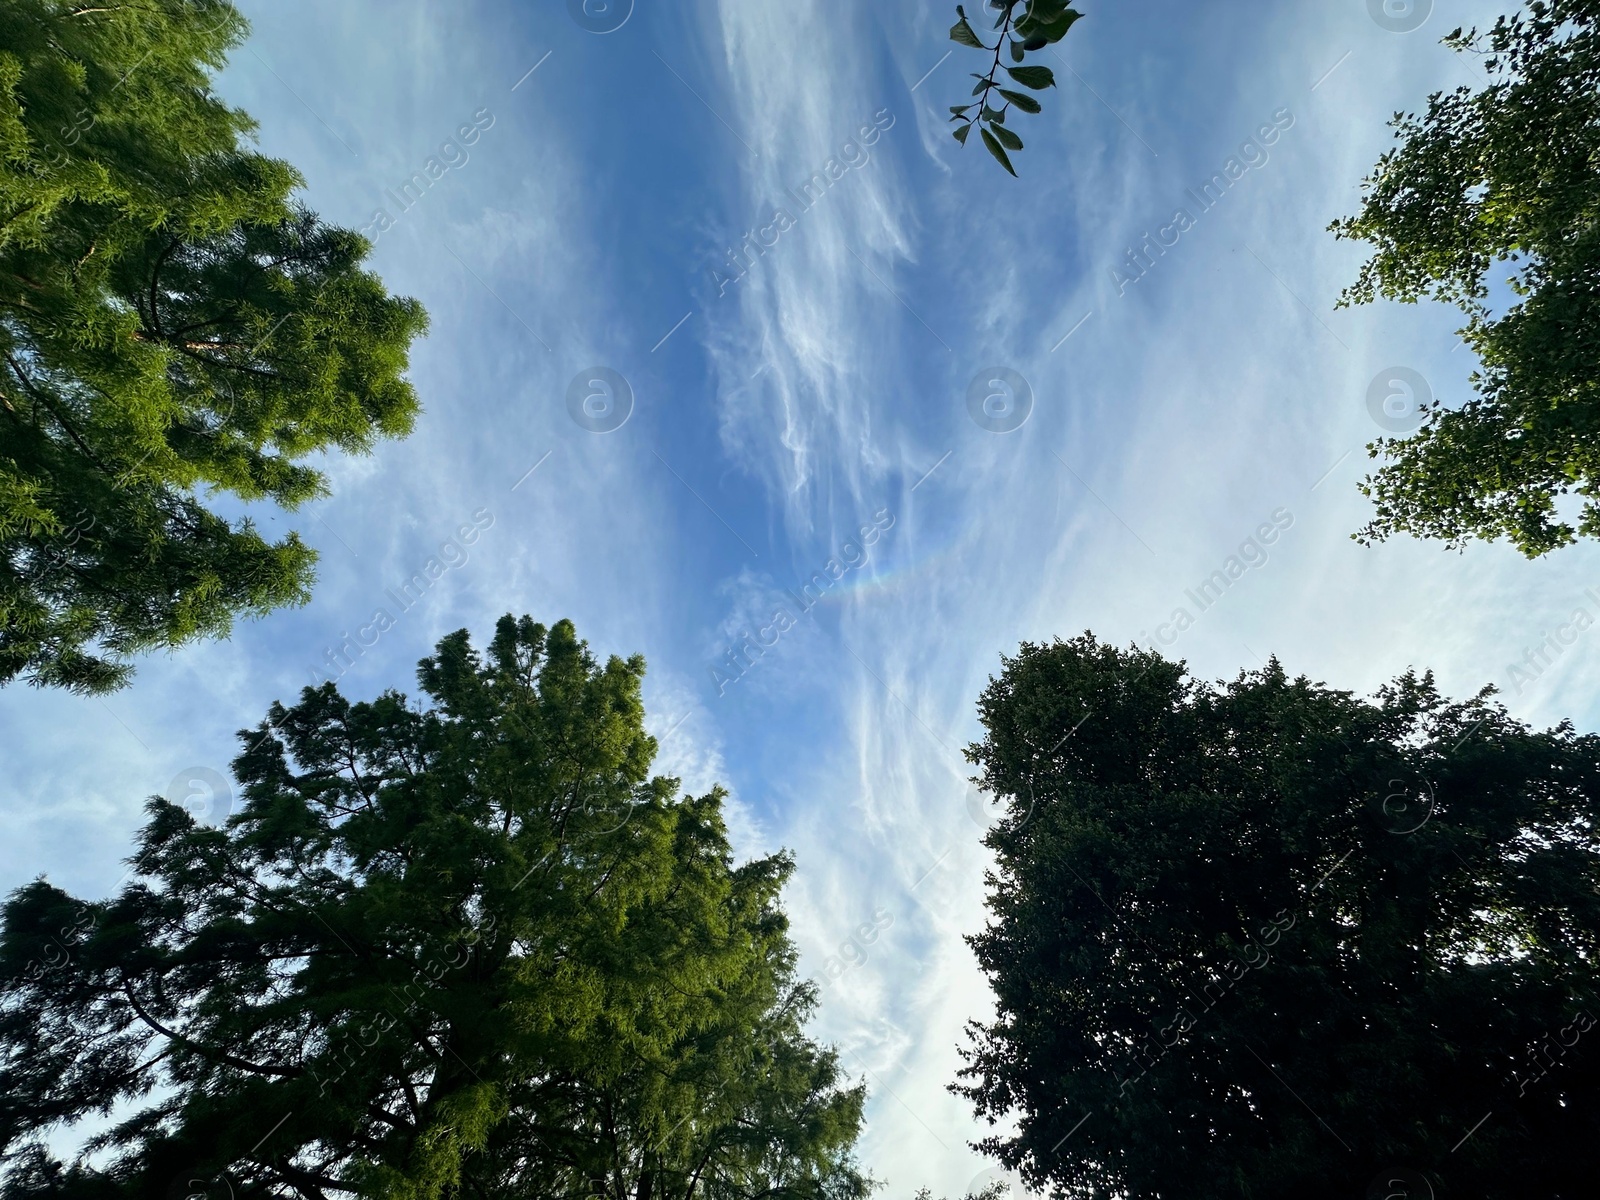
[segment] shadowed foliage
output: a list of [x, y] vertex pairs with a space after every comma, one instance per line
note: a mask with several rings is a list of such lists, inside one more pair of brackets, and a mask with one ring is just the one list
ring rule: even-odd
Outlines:
[[[958, 19], [949, 32], [952, 42], [994, 55], [986, 74], [971, 73], [978, 81], [971, 94], [976, 98], [967, 104], [951, 106], [954, 138], [964, 145], [973, 129], [978, 128], [983, 144], [1004, 169], [1016, 176], [1009, 154], [1022, 149], [1024, 142], [1006, 120], [1013, 110], [1036, 115], [1043, 109], [1038, 99], [1009, 85], [1018, 85], [1031, 91], [1042, 91], [1055, 85], [1053, 69], [1033, 63], [1023, 65], [1028, 54], [1047, 49], [1062, 39], [1082, 14], [1068, 7], [1066, 0], [988, 0], [987, 7], [995, 16], [991, 33], [997, 40], [991, 48], [974, 29], [962, 5], [955, 6]], [[1000, 79], [1002, 69], [1008, 78]]]
[[995, 990], [996, 1020], [974, 1026], [959, 1092], [987, 1119], [1015, 1121], [1017, 1131], [979, 1144], [1035, 1186], [1053, 1185], [1072, 1197], [1305, 1197], [1349, 1200], [1385, 1171], [1419, 1171], [1439, 1195], [1551, 1200], [1588, 1194], [1600, 1162], [1600, 990], [1600, 737], [1524, 727], [1484, 695], [1463, 703], [1442, 700], [1429, 677], [1403, 676], [1370, 701], [1286, 675], [1276, 661], [1223, 687], [1203, 684], [1152, 652], [1120, 651], [1085, 637], [1022, 647], [979, 701], [986, 738], [968, 751], [984, 788], [1012, 804], [990, 833], [989, 928], [969, 939]]

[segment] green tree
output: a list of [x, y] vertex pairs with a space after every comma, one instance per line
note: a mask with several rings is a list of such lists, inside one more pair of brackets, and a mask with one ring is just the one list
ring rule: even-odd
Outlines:
[[211, 75], [245, 34], [244, 20], [223, 0], [141, 0], [96, 6], [52, 0], [10, 0], [0, 7], [0, 678], [100, 693], [125, 683], [134, 654], [228, 633], [233, 619], [306, 600], [315, 554], [294, 535], [269, 543], [247, 516], [218, 514], [205, 501], [218, 494], [291, 508], [325, 492], [324, 477], [304, 459], [332, 447], [355, 453], [410, 430], [418, 405], [404, 374], [409, 345], [427, 323], [417, 301], [393, 297], [361, 266], [370, 246], [359, 234], [325, 224], [294, 199], [302, 180], [291, 166], [250, 150], [253, 121], [210, 94]]
[[[1009, 1186], [1003, 1181], [996, 1181], [975, 1192], [967, 1192], [963, 1200], [1006, 1200], [1009, 1194]], [[914, 1200], [933, 1200], [931, 1190], [927, 1188], [921, 1188], [915, 1195]]]
[[[1040, 51], [1061, 40], [1082, 14], [1068, 7], [1065, 0], [988, 0], [987, 8], [995, 14], [992, 32], [997, 44], [989, 46], [973, 28], [962, 5], [955, 6], [958, 19], [949, 32], [955, 43], [993, 54], [987, 74], [971, 73], [978, 81], [971, 94], [977, 98], [964, 105], [951, 106], [952, 120], [957, 126], [952, 135], [964, 145], [973, 128], [978, 127], [983, 144], [1004, 169], [1017, 176], [1008, 153], [1023, 149], [1022, 139], [1005, 122], [1012, 109], [1035, 115], [1043, 109], [1036, 98], [1005, 84], [1009, 82], [1037, 92], [1056, 85], [1052, 68], [1034, 64], [1022, 65], [1028, 53]], [[1008, 54], [1013, 65], [1007, 67], [1001, 60]], [[1010, 78], [1000, 80], [1001, 69]]]
[[[41, 879], [7, 902], [0, 944], [0, 1142], [12, 1161], [8, 1200], [163, 1200], [203, 1192], [235, 1197], [506, 1197], [635, 1200], [855, 1200], [871, 1185], [851, 1164], [865, 1090], [843, 1082], [834, 1054], [803, 1036], [815, 990], [794, 976], [795, 954], [778, 901], [793, 864], [782, 854], [734, 865], [721, 817], [722, 792], [680, 798], [676, 779], [648, 776], [656, 742], [643, 731], [640, 658], [597, 664], [566, 621], [551, 628], [505, 617], [482, 658], [459, 631], [418, 669], [427, 708], [394, 693], [352, 704], [330, 683], [272, 711], [234, 762], [243, 808], [217, 828], [156, 797], [132, 862], [138, 879], [108, 901], [80, 903]], [[59, 1163], [38, 1142], [52, 1128], [116, 1106], [119, 1120], [93, 1144], [110, 1159], [101, 1169]]]
[[1430, 677], [1407, 674], [1369, 700], [1286, 675], [1277, 662], [1224, 686], [1205, 685], [1154, 653], [1111, 648], [1090, 637], [1022, 647], [979, 701], [985, 739], [968, 750], [982, 786], [1009, 804], [985, 840], [998, 860], [989, 881], [990, 927], [970, 940], [995, 992], [995, 1021], [974, 1025], [958, 1092], [987, 1120], [1014, 1119], [1017, 1132], [978, 1143], [1034, 1185], [1077, 1197], [1355, 1197], [1378, 1178], [1426, 1178], [1437, 1194], [1539, 1200], [1590, 1194], [1600, 1156], [1600, 920], [1600, 739], [1563, 725], [1540, 733], [1514, 721], [1486, 692], [1464, 703], [1442, 700]]
[[1500, 18], [1488, 33], [1454, 31], [1446, 44], [1485, 55], [1489, 86], [1432, 95], [1425, 116], [1396, 116], [1398, 147], [1384, 155], [1367, 181], [1360, 213], [1331, 225], [1340, 237], [1369, 241], [1376, 251], [1340, 304], [1369, 303], [1377, 296], [1413, 303], [1425, 297], [1458, 305], [1468, 320], [1460, 335], [1480, 358], [1473, 397], [1458, 407], [1431, 406], [1419, 431], [1407, 438], [1377, 440], [1368, 452], [1387, 461], [1362, 487], [1377, 507], [1374, 520], [1356, 536], [1368, 544], [1403, 531], [1461, 546], [1469, 539], [1508, 539], [1530, 558], [1600, 532], [1600, 1], [1534, 0], [1518, 15]]

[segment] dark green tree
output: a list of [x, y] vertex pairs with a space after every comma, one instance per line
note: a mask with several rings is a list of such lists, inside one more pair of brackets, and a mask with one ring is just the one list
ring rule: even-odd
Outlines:
[[1339, 237], [1368, 241], [1376, 250], [1340, 304], [1368, 303], [1378, 296], [1410, 303], [1427, 297], [1459, 306], [1468, 321], [1459, 334], [1480, 359], [1472, 398], [1455, 408], [1432, 404], [1419, 431], [1409, 437], [1380, 439], [1368, 448], [1373, 458], [1387, 460], [1362, 487], [1377, 507], [1374, 520], [1356, 536], [1369, 543], [1403, 531], [1460, 546], [1470, 539], [1508, 539], [1530, 558], [1600, 532], [1600, 1], [1533, 0], [1517, 15], [1501, 18], [1487, 34], [1457, 30], [1445, 41], [1459, 51], [1483, 54], [1491, 82], [1478, 92], [1465, 87], [1431, 96], [1425, 116], [1396, 116], [1398, 147], [1385, 154], [1367, 181], [1360, 214], [1332, 224]]
[[[1053, 69], [1035, 64], [1022, 65], [1027, 55], [1044, 49], [1061, 40], [1082, 14], [1068, 7], [1066, 0], [988, 0], [987, 7], [994, 15], [992, 34], [998, 40], [991, 48], [973, 28], [962, 5], [956, 5], [958, 19], [949, 32], [953, 42], [994, 55], [986, 74], [972, 73], [978, 81], [971, 94], [977, 98], [964, 105], [951, 106], [952, 120], [957, 126], [952, 135], [964, 145], [973, 128], [978, 127], [983, 144], [1006, 171], [1017, 176], [1008, 153], [1023, 149], [1024, 142], [1005, 122], [1012, 109], [1035, 115], [1041, 111], [1039, 100], [1006, 84], [1012, 83], [1036, 92], [1055, 86]], [[1013, 65], [1005, 65], [1002, 60], [1008, 56]], [[1004, 70], [1009, 79], [1001, 80], [1000, 71]]]
[[[977, 1192], [967, 1192], [963, 1200], [1006, 1200], [1009, 1194], [1009, 1186], [1003, 1181], [996, 1181], [984, 1187]], [[914, 1195], [914, 1200], [933, 1200], [931, 1190], [927, 1188], [922, 1188]]]
[[294, 535], [270, 543], [247, 516], [218, 514], [206, 502], [216, 495], [292, 508], [326, 491], [322, 473], [302, 460], [327, 448], [359, 453], [410, 430], [418, 404], [404, 376], [409, 346], [427, 322], [416, 301], [392, 297], [362, 265], [370, 246], [359, 234], [325, 224], [295, 201], [302, 180], [291, 166], [251, 150], [252, 120], [210, 94], [211, 75], [246, 32], [242, 18], [223, 0], [143, 0], [98, 5], [49, 0], [8, 0], [0, 9], [0, 684], [16, 679], [98, 693], [125, 683], [133, 654], [227, 633], [234, 618], [305, 601], [315, 554]]
[[[1514, 721], [1486, 692], [1464, 703], [1442, 700], [1430, 677], [1407, 674], [1369, 700], [1286, 675], [1277, 662], [1224, 686], [1205, 685], [1154, 653], [1108, 647], [1090, 637], [1022, 647], [979, 701], [985, 739], [969, 749], [982, 786], [1009, 804], [985, 840], [998, 859], [989, 883], [990, 927], [970, 940], [995, 990], [995, 1021], [974, 1026], [958, 1091], [989, 1121], [1015, 1120], [1017, 1132], [978, 1143], [1030, 1182], [1076, 1198], [1423, 1196], [1420, 1173], [1437, 1195], [1539, 1200], [1592, 1194], [1600, 1158], [1600, 932], [1600, 739], [1563, 725], [1541, 733]], [[1381, 1174], [1413, 1185], [1368, 1192]]]
[[[722, 793], [681, 798], [674, 779], [648, 776], [656, 743], [642, 729], [641, 658], [597, 664], [566, 621], [551, 628], [505, 617], [483, 658], [460, 631], [418, 670], [427, 708], [394, 693], [353, 704], [327, 683], [247, 733], [235, 765], [243, 806], [219, 828], [155, 797], [133, 863], [138, 878], [108, 901], [80, 903], [41, 879], [11, 896], [0, 937], [0, 1144], [11, 1162], [7, 1200], [176, 1200], [177, 1196], [476, 1198], [656, 1200], [857, 1200], [871, 1185], [851, 1164], [865, 1090], [844, 1083], [834, 1055], [803, 1036], [815, 991], [799, 979], [778, 896], [793, 866], [784, 854], [734, 865], [721, 817]], [[61, 1164], [39, 1142], [53, 1129], [119, 1106], [115, 1123], [92, 1142], [106, 1165]]]

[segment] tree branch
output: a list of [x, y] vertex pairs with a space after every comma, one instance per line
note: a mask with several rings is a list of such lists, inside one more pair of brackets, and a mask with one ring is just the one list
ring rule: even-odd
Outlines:
[[271, 1077], [298, 1077], [306, 1074], [302, 1068], [280, 1068], [261, 1066], [222, 1051], [207, 1048], [178, 1032], [168, 1028], [147, 1013], [137, 998], [125, 973], [121, 978], [122, 989], [138, 1017], [158, 1033], [176, 1043], [191, 1049], [209, 1059], [217, 1060], [242, 1070]]
[[285, 378], [281, 374], [244, 365], [214, 359], [190, 349], [186, 344], [165, 342], [185, 355], [219, 369], [240, 371], [280, 382]]
[[5, 352], [5, 358], [27, 390], [42, 402], [88, 459], [100, 470], [107, 475], [111, 475], [110, 471], [98, 458], [70, 423], [45, 393], [33, 384], [21, 366], [9, 352]]

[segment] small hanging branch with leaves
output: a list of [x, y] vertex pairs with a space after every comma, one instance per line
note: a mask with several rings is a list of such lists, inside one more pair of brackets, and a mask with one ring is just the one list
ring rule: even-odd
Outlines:
[[[986, 147], [1007, 172], [1017, 176], [1007, 152], [1023, 149], [1022, 139], [1005, 125], [1006, 115], [1013, 106], [1023, 112], [1035, 114], [1042, 110], [1038, 99], [1000, 85], [999, 73], [1003, 68], [1012, 81], [1037, 92], [1055, 85], [1054, 73], [1049, 67], [1022, 64], [1026, 55], [1060, 41], [1082, 14], [1068, 7], [1065, 0], [988, 0], [989, 8], [998, 13], [993, 27], [998, 33], [997, 45], [990, 47], [975, 33], [961, 5], [956, 6], [958, 21], [951, 27], [950, 40], [972, 48], [993, 52], [994, 58], [987, 75], [972, 73], [978, 82], [971, 93], [978, 99], [963, 106], [951, 106], [952, 120], [960, 124], [953, 136], [964, 145], [975, 124]], [[1008, 48], [1013, 65], [1002, 68], [1002, 55]], [[994, 108], [992, 93], [1003, 103]]]

